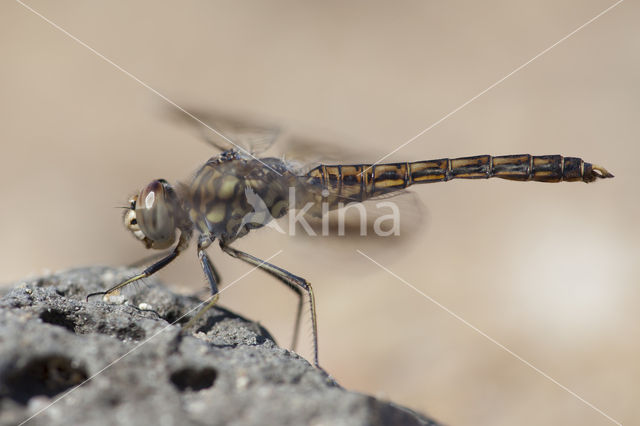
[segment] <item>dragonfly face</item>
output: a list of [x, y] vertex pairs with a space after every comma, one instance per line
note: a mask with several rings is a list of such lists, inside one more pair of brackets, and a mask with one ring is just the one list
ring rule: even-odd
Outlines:
[[123, 220], [126, 228], [133, 234], [135, 238], [143, 242], [146, 248], [151, 248], [151, 243], [146, 237], [140, 228], [135, 210], [138, 197], [138, 195], [133, 195], [129, 200], [129, 207], [125, 211], [123, 216]]
[[175, 241], [178, 227], [176, 218], [179, 213], [179, 204], [177, 196], [169, 183], [161, 179], [153, 181], [142, 190], [139, 195], [133, 196], [130, 200], [130, 207], [126, 210], [123, 218], [125, 226], [132, 232], [135, 237], [143, 242], [147, 248], [162, 249], [170, 247]]

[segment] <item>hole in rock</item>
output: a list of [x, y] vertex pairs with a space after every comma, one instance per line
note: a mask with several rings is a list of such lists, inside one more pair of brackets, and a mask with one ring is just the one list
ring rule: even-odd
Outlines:
[[63, 327], [73, 332], [75, 332], [76, 323], [66, 312], [55, 309], [48, 309], [41, 312], [39, 317], [43, 322]]
[[35, 358], [28, 362], [25, 366], [10, 373], [5, 377], [5, 383], [8, 394], [7, 396], [19, 403], [25, 404], [33, 397], [39, 395], [44, 395], [48, 397], [52, 397], [72, 387], [81, 383], [89, 377], [84, 368], [76, 366], [71, 359], [61, 355], [50, 355]]
[[171, 382], [181, 391], [189, 389], [196, 391], [202, 390], [211, 387], [214, 383], [217, 376], [217, 372], [214, 368], [206, 367], [198, 369], [196, 368], [187, 367], [176, 371], [171, 374], [170, 377]]

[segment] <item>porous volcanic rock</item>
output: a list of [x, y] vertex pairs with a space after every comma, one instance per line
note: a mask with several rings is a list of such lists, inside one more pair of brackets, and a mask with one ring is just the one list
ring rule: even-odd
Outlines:
[[100, 296], [85, 301], [87, 294], [106, 289], [131, 274], [132, 270], [101, 267], [92, 267], [72, 270], [21, 282], [0, 299], [0, 424], [13, 425], [26, 421], [26, 425], [139, 425], [144, 424], [177, 425], [432, 425], [436, 423], [421, 415], [394, 404], [343, 389], [328, 375], [291, 351], [278, 347], [265, 329], [220, 307], [211, 309], [191, 333], [181, 334], [181, 326], [192, 314], [179, 319], [201, 301], [195, 298], [175, 294], [158, 283], [139, 289], [117, 303], [106, 303]]

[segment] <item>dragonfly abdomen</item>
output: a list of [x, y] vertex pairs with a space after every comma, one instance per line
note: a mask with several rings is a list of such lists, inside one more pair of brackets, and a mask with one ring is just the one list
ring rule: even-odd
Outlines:
[[447, 181], [453, 179], [477, 179], [494, 177], [511, 180], [548, 182], [575, 181], [591, 182], [598, 178], [614, 177], [601, 167], [590, 164], [577, 157], [564, 157], [560, 155], [552, 155], [534, 156], [527, 154], [499, 156], [484, 155], [451, 159], [446, 159], [409, 163], [411, 171], [411, 183], [417, 183]]
[[585, 162], [580, 158], [555, 155], [534, 156], [527, 154], [500, 156], [483, 155], [451, 159], [447, 158], [423, 161], [381, 164], [333, 165], [321, 165], [311, 170], [307, 175], [313, 184], [320, 184], [332, 194], [360, 201], [376, 196], [402, 189], [414, 184], [424, 183], [443, 182], [455, 179], [485, 179], [493, 177], [512, 180], [550, 182], [573, 181], [591, 182], [598, 178], [614, 177], [601, 167]]

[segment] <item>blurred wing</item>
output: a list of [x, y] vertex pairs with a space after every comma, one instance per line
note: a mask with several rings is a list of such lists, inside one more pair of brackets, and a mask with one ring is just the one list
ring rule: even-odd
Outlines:
[[[332, 259], [336, 262], [342, 261], [355, 253], [359, 250], [376, 259], [383, 259], [387, 262], [393, 262], [402, 258], [409, 251], [419, 246], [425, 228], [428, 224], [428, 211], [416, 194], [409, 191], [402, 191], [391, 197], [383, 197], [376, 199], [371, 199], [353, 206], [331, 211], [326, 219], [304, 214], [308, 225], [306, 227], [297, 221], [293, 244], [299, 244], [300, 253], [309, 252], [309, 257], [321, 255], [325, 260]], [[310, 234], [308, 228], [314, 233]]]
[[278, 127], [253, 120], [241, 118], [235, 116], [206, 112], [193, 108], [187, 109], [193, 117], [179, 110], [173, 108], [167, 109], [166, 115], [173, 121], [190, 127], [197, 131], [202, 139], [209, 144], [222, 151], [233, 149], [249, 152], [253, 155], [258, 155], [268, 150], [278, 138], [280, 131]]
[[318, 138], [317, 139], [293, 135], [287, 136], [282, 144], [282, 151], [288, 160], [307, 165], [306, 170], [309, 170], [319, 164], [338, 164], [336, 163], [349, 164], [363, 163], [372, 159], [364, 157], [367, 153], [350, 148], [353, 144], [344, 142], [339, 144]]

